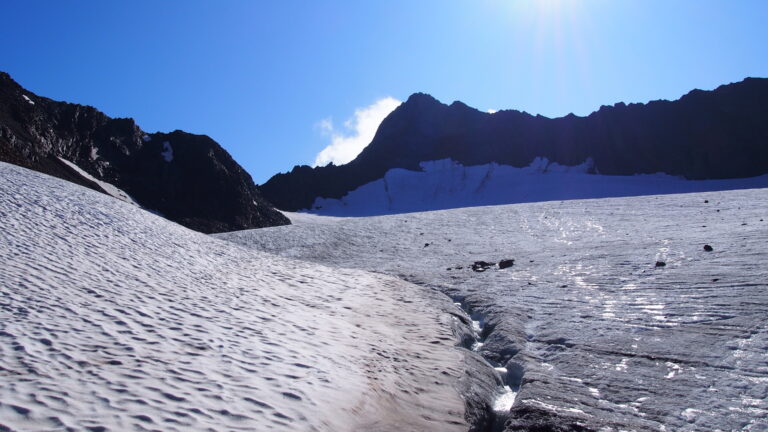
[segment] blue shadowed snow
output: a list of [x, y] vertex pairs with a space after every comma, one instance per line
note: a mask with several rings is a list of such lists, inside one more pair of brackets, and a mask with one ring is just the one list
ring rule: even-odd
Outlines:
[[479, 206], [563, 200], [669, 194], [768, 187], [768, 175], [750, 178], [718, 180], [690, 180], [661, 173], [629, 176], [611, 176], [594, 174], [594, 165], [591, 159], [577, 166], [565, 166], [550, 162], [545, 158], [537, 158], [527, 167], [519, 168], [494, 163], [474, 166], [465, 166], [448, 159], [420, 163], [423, 171], [412, 171], [398, 168], [389, 170], [383, 178], [362, 186], [339, 199], [317, 198], [310, 212], [323, 215], [342, 216], [369, 216]]

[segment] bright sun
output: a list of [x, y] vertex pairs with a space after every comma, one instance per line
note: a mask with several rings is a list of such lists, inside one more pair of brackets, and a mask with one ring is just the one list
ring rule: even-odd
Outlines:
[[578, 1], [574, 0], [534, 0], [531, 2], [535, 3], [535, 7], [542, 13], [551, 14], [555, 14], [564, 13], [575, 8], [578, 4]]

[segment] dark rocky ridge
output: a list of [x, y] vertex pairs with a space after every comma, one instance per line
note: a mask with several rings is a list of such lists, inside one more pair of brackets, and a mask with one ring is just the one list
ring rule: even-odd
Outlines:
[[[189, 228], [208, 233], [281, 225], [291, 223], [264, 200], [249, 174], [218, 144], [207, 136], [190, 134], [179, 130], [169, 133], [144, 133], [131, 118], [111, 118], [92, 107], [55, 101], [34, 94], [22, 88], [8, 74], [0, 72], [0, 160], [52, 175], [103, 192], [99, 185], [81, 175], [57, 158], [63, 158], [73, 162], [93, 177], [112, 184], [125, 191], [142, 206]], [[174, 153], [171, 162], [164, 158], [164, 143], [168, 143]]]
[[428, 95], [419, 93], [413, 95], [382, 122], [373, 140], [356, 159], [346, 165], [321, 167], [297, 166], [290, 172], [275, 175], [261, 187], [264, 196], [282, 210], [308, 209], [317, 197], [340, 198], [351, 190], [382, 177], [391, 168], [419, 169], [419, 162], [450, 158], [467, 166], [493, 162], [520, 167], [527, 166], [537, 155], [564, 165], [577, 165], [592, 157], [599, 173], [609, 175], [627, 175], [663, 172], [692, 179], [715, 179], [749, 177], [768, 173], [768, 79], [748, 78], [740, 82], [722, 86], [712, 91], [694, 90], [676, 101], [654, 101], [647, 104], [619, 104], [603, 107], [586, 117], [572, 115], [552, 119], [511, 110], [490, 114], [476, 110], [460, 102], [445, 105]]

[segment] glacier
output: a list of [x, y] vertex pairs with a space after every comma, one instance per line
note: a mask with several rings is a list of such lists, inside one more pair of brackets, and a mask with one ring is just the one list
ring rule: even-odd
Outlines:
[[583, 199], [698, 192], [708, 191], [768, 187], [768, 175], [750, 178], [710, 180], [690, 180], [661, 173], [629, 176], [613, 176], [601, 175], [590, 158], [580, 165], [572, 166], [561, 165], [539, 156], [526, 167], [519, 168], [495, 163], [470, 166], [465, 166], [450, 159], [420, 162], [421, 172], [398, 168], [387, 171], [384, 177], [359, 187], [338, 199], [317, 197], [308, 212], [317, 214], [335, 216], [365, 216], [480, 206], [573, 199]]
[[[496, 401], [500, 406], [514, 397], [510, 410], [495, 417], [492, 430], [665, 431], [763, 431], [768, 429], [768, 226], [768, 188], [630, 197], [540, 202], [361, 217], [324, 216], [305, 213], [288, 214], [294, 225], [222, 234], [218, 236], [258, 250], [331, 266], [375, 271], [441, 291], [460, 303], [480, 325], [482, 340], [474, 347], [493, 365], [504, 369], [504, 383], [515, 395]], [[495, 263], [512, 258], [516, 264], [502, 270], [497, 264], [480, 273], [469, 268], [476, 261]], [[413, 182], [413, 197], [435, 185]]]

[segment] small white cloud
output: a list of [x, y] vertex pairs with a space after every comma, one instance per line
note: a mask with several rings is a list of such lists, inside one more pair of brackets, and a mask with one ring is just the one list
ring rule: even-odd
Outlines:
[[494, 114], [498, 111], [494, 109], [489, 109], [486, 111], [490, 114]]
[[386, 116], [399, 106], [402, 102], [391, 97], [387, 97], [377, 101], [369, 106], [356, 109], [354, 115], [344, 123], [344, 131], [337, 131], [334, 127], [330, 117], [317, 122], [316, 126], [323, 134], [331, 136], [331, 144], [324, 148], [316, 157], [314, 166], [324, 166], [331, 162], [337, 165], [348, 163], [356, 157], [372, 140], [380, 124]]
[[330, 135], [333, 131], [333, 126], [332, 119], [333, 118], [330, 117], [323, 119], [316, 123], [315, 127], [320, 130], [321, 133], [325, 135]]

